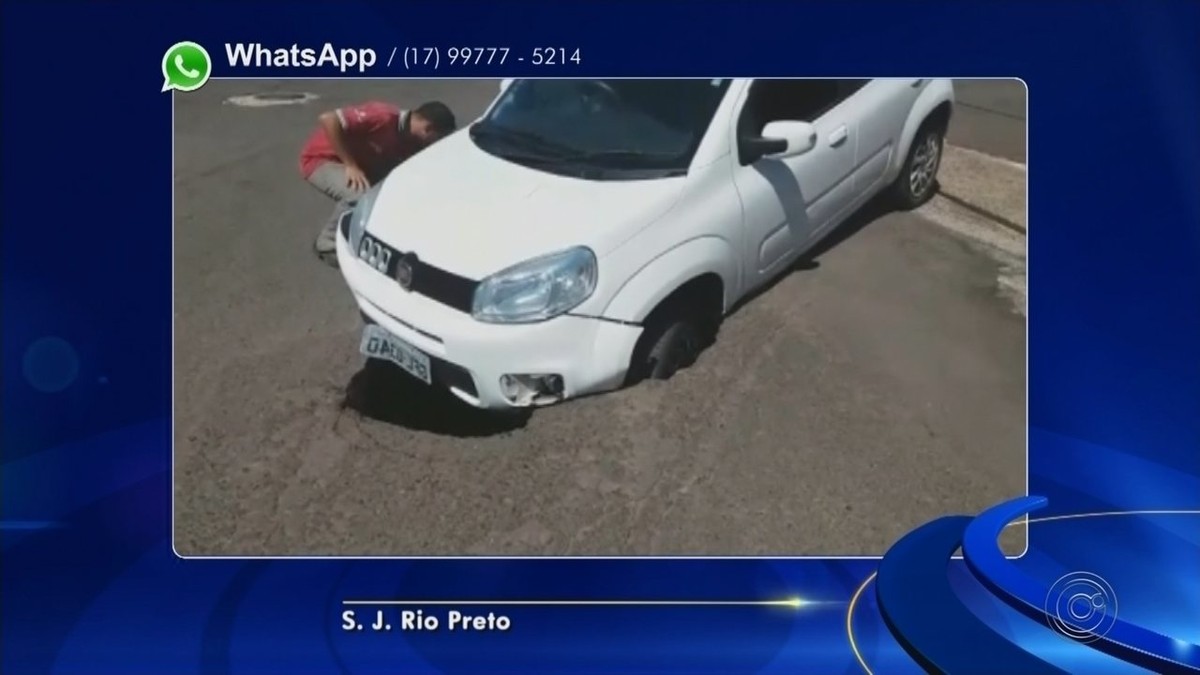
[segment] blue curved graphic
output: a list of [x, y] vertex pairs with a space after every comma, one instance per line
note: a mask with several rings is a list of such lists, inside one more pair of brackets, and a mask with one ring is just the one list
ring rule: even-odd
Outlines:
[[950, 516], [933, 521], [908, 534], [889, 549], [880, 563], [876, 583], [877, 602], [884, 622], [905, 651], [927, 671], [935, 673], [1021, 673], [1025, 675], [1051, 675], [1065, 672], [1025, 651], [994, 631], [966, 607], [952, 589], [946, 570], [950, 558], [960, 546], [964, 532], [971, 518], [964, 516]]
[[[1050, 622], [1045, 606], [1049, 589], [1006, 559], [996, 544], [998, 536], [1009, 523], [1022, 515], [1044, 508], [1049, 501], [1044, 497], [1028, 496], [1005, 502], [982, 513], [966, 527], [962, 548], [968, 566], [981, 583], [1012, 607], [1039, 621]], [[1113, 616], [1103, 632], [1097, 632], [1087, 644], [1098, 650], [1144, 668], [1160, 673], [1200, 673], [1200, 647], [1146, 629]]]

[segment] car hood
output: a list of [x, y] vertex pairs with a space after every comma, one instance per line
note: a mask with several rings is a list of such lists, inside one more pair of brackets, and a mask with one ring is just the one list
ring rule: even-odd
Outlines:
[[425, 262], [462, 276], [481, 278], [533, 257], [579, 245], [589, 246], [600, 257], [667, 212], [678, 199], [685, 180], [681, 177], [623, 181], [595, 181], [551, 174], [500, 159], [479, 149], [465, 130], [438, 142], [397, 167], [384, 181], [367, 224], [368, 232], [401, 251], [413, 252]]

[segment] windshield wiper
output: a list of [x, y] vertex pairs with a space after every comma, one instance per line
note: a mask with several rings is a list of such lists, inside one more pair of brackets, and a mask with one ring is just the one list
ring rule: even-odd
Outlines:
[[559, 159], [576, 153], [574, 149], [546, 138], [536, 133], [487, 123], [476, 123], [470, 127], [470, 135], [474, 138], [484, 138], [508, 143], [513, 146], [528, 150], [547, 153], [552, 156], [527, 157], [540, 160]]
[[[533, 132], [487, 123], [476, 123], [470, 127], [470, 135], [477, 140], [483, 138], [506, 144], [518, 152], [506, 151], [497, 153], [510, 160], [545, 166], [588, 166], [603, 170], [639, 170], [665, 172], [669, 175], [681, 175], [687, 172], [685, 168], [672, 165], [680, 159], [676, 153], [648, 152], [632, 149], [598, 150], [583, 150], [551, 140]], [[615, 162], [625, 166], [605, 166]], [[639, 166], [645, 162], [650, 166]]]
[[681, 160], [679, 153], [651, 152], [629, 149], [615, 149], [613, 150], [579, 151], [563, 157], [561, 161], [593, 167], [604, 171], [629, 172], [667, 177], [687, 175], [687, 167], [679, 165]]
[[614, 150], [578, 151], [568, 157], [577, 161], [616, 160], [634, 160], [646, 162], [671, 162], [679, 160], [679, 153], [651, 152], [629, 149], [616, 149]]

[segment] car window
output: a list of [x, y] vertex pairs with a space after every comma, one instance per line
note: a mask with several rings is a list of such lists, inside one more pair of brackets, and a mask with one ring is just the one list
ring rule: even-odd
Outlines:
[[538, 163], [539, 168], [559, 168], [573, 164], [588, 163], [604, 169], [686, 169], [711, 123], [713, 115], [728, 90], [729, 80], [691, 79], [659, 80], [605, 80], [532, 79], [513, 82], [480, 124], [487, 133], [475, 135], [482, 149], [504, 156], [513, 143], [504, 143], [504, 133], [511, 139], [523, 137], [526, 143], [507, 155], [532, 160], [537, 153], [562, 160], [558, 164]]
[[785, 120], [813, 122], [871, 81], [867, 79], [848, 80], [830, 79], [789, 79], [779, 80], [761, 79], [754, 81], [739, 120], [739, 134], [758, 135], [768, 122]]

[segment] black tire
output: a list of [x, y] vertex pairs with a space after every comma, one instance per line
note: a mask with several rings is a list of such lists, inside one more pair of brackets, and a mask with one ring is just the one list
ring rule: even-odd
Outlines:
[[892, 187], [892, 200], [898, 209], [907, 210], [914, 209], [924, 204], [937, 192], [938, 185], [936, 179], [944, 146], [944, 132], [937, 124], [927, 123], [916, 134], [900, 173]]
[[627, 385], [647, 379], [668, 380], [679, 371], [694, 364], [702, 351], [712, 342], [711, 335], [713, 331], [702, 321], [678, 312], [674, 312], [649, 322], [634, 354], [627, 379]]

